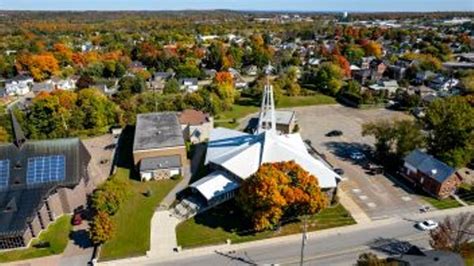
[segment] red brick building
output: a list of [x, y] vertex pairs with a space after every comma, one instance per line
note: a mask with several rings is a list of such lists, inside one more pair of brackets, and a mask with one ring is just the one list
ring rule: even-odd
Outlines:
[[421, 188], [426, 192], [438, 198], [445, 198], [454, 193], [459, 185], [461, 184], [462, 180], [461, 176], [457, 173], [455, 169], [438, 160], [430, 155], [419, 150], [415, 150], [405, 157], [402, 172], [403, 176], [415, 186]]

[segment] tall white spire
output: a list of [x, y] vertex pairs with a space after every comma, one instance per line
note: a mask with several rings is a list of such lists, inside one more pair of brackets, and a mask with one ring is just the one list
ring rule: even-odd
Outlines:
[[276, 124], [275, 113], [274, 98], [272, 85], [270, 83], [268, 74], [267, 72], [266, 80], [266, 84], [264, 88], [259, 118], [259, 122], [257, 130], [257, 134], [267, 131], [276, 132]]

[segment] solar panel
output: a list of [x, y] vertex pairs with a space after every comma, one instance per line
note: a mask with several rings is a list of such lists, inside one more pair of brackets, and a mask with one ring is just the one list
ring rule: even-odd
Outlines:
[[61, 181], [65, 179], [65, 156], [61, 155], [54, 155], [52, 156], [44, 156], [28, 158], [27, 179], [27, 184], [35, 184], [53, 182]]
[[8, 186], [9, 178], [9, 171], [10, 173], [9, 164], [10, 166], [9, 160], [0, 160], [0, 188], [4, 188]]

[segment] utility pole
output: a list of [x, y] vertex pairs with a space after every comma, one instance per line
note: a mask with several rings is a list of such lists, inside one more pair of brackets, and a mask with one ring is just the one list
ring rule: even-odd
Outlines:
[[300, 266], [303, 266], [304, 260], [304, 250], [307, 240], [307, 218], [308, 217], [304, 216], [303, 221], [303, 227], [302, 240], [301, 251], [300, 262]]

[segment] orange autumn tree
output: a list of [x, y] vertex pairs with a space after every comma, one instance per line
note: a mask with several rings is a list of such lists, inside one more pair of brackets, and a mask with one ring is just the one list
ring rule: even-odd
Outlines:
[[36, 81], [41, 81], [59, 73], [60, 69], [58, 61], [52, 53], [42, 53], [38, 54], [24, 54], [17, 57], [16, 67], [18, 71], [28, 70]]
[[278, 224], [283, 217], [290, 217], [314, 214], [327, 207], [329, 202], [326, 196], [321, 190], [318, 184], [317, 178], [309, 173], [292, 160], [288, 162], [272, 163], [263, 164], [255, 174], [244, 181], [237, 197], [237, 202], [244, 214], [251, 222], [255, 230], [260, 231], [272, 228]]
[[368, 41], [362, 46], [367, 56], [374, 56], [378, 58], [380, 58], [381, 57], [383, 52], [381, 44], [375, 41]]

